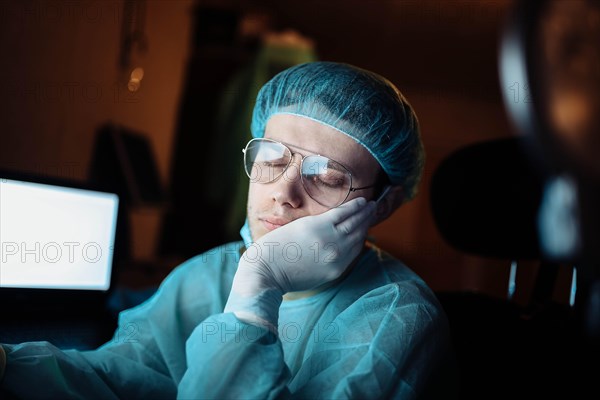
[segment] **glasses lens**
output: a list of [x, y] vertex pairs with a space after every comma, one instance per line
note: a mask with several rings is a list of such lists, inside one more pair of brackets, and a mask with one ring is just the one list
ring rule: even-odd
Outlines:
[[262, 183], [272, 182], [281, 176], [287, 167], [291, 159], [291, 152], [282, 144], [263, 139], [253, 139], [248, 143], [244, 152], [244, 162], [245, 170], [251, 182]]
[[338, 163], [325, 157], [316, 155], [306, 157], [303, 162], [302, 167], [302, 178], [305, 189], [311, 197], [322, 205], [329, 207], [335, 207], [341, 204], [348, 196], [351, 185], [351, 175], [345, 167]]

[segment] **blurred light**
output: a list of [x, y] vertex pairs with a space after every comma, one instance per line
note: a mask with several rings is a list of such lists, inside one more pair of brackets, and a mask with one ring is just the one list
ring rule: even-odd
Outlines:
[[515, 293], [516, 289], [516, 279], [517, 267], [518, 265], [516, 259], [511, 262], [509, 278], [508, 291], [507, 296], [510, 301], [513, 297]]
[[504, 102], [509, 112], [511, 118], [519, 133], [527, 135], [534, 133], [532, 100], [529, 92], [530, 88], [524, 61], [525, 54], [524, 44], [520, 42], [515, 33], [507, 34], [506, 38], [502, 43], [500, 51], [500, 77]]
[[573, 266], [573, 271], [572, 275], [571, 286], [569, 302], [569, 306], [573, 307], [575, 303], [577, 287], [577, 268]]
[[136, 79], [140, 81], [141, 81], [144, 75], [144, 71], [143, 68], [139, 67], [136, 67], [131, 73], [131, 79]]
[[131, 72], [127, 87], [130, 92], [135, 92], [139, 89], [141, 85], [141, 81], [144, 75], [144, 71], [142, 67], [137, 67]]
[[577, 91], [565, 90], [558, 91], [554, 93], [551, 112], [555, 125], [560, 132], [565, 134], [563, 136], [576, 147], [580, 147], [583, 144], [580, 136], [586, 133], [586, 128], [590, 123], [592, 113], [586, 96]]
[[565, 258], [573, 256], [579, 250], [578, 247], [580, 242], [579, 231], [580, 224], [577, 212], [578, 204], [577, 187], [574, 180], [566, 174], [549, 180], [546, 184], [538, 217], [538, 228], [540, 236], [540, 244], [545, 254], [555, 258]]

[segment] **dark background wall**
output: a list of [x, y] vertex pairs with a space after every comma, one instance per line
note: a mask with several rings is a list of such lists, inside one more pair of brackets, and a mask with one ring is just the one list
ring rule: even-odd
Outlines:
[[[144, 133], [153, 147], [162, 185], [170, 187], [181, 107], [192, 70], [187, 69], [194, 54], [194, 34], [198, 29], [195, 10], [199, 7], [214, 8], [241, 15], [256, 10], [269, 14], [275, 26], [292, 28], [314, 41], [319, 59], [346, 62], [378, 72], [393, 81], [412, 103], [420, 119], [427, 156], [427, 163], [420, 195], [371, 232], [379, 244], [406, 262], [436, 290], [477, 290], [500, 296], [505, 294], [509, 260], [488, 260], [459, 253], [445, 244], [435, 228], [429, 207], [429, 185], [432, 173], [441, 160], [453, 151], [467, 144], [513, 134], [502, 103], [497, 67], [499, 33], [512, 1], [385, 0], [379, 1], [338, 0], [326, 1], [236, 1], [148, 0], [145, 4], [144, 32], [148, 43], [147, 52], [131, 51], [132, 64], [143, 65], [145, 73], [140, 90], [132, 94], [125, 88], [127, 72], [118, 67], [124, 2], [120, 1], [24, 1], [0, 1], [0, 74], [2, 81], [0, 96], [0, 168], [13, 168], [77, 179], [86, 179], [96, 128], [107, 120]], [[134, 258], [151, 260], [158, 257], [158, 244], [164, 210], [139, 207], [131, 210]], [[523, 281], [530, 279], [531, 273], [521, 271]], [[200, 226], [199, 230], [210, 231], [212, 226]]]

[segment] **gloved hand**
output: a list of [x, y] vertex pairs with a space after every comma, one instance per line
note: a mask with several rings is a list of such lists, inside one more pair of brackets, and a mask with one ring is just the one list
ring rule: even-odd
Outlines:
[[368, 229], [375, 213], [375, 202], [368, 202], [363, 198], [357, 198], [322, 214], [300, 218], [266, 234], [251, 245], [241, 257], [224, 312], [233, 312], [241, 320], [258, 325], [264, 325], [268, 328], [276, 331], [279, 307], [281, 303], [283, 294], [293, 291], [309, 290], [339, 277], [361, 251]]

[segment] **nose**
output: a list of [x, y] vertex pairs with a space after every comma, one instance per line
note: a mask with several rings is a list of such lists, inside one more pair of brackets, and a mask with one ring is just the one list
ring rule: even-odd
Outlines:
[[272, 198], [282, 206], [286, 205], [296, 209], [301, 206], [304, 200], [305, 193], [302, 187], [300, 174], [301, 168], [301, 156], [295, 153], [292, 157], [292, 161], [281, 177], [275, 182], [273, 184]]

